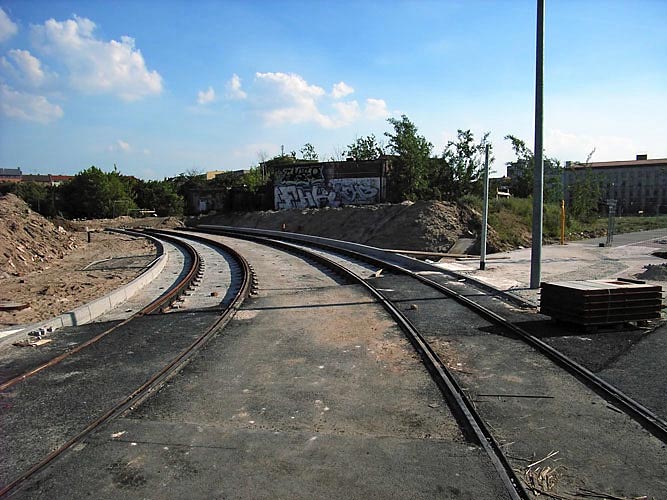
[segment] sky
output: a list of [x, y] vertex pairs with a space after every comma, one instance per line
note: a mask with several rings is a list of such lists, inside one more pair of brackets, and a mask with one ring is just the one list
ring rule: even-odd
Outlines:
[[[515, 135], [534, 148], [534, 127], [536, 2], [519, 0], [357, 1], [338, 0], [260, 1], [89, 0], [85, 1], [0, 0], [0, 168], [20, 168], [25, 173], [74, 174], [92, 165], [145, 179], [160, 179], [194, 171], [245, 169], [282, 152], [299, 151], [305, 143], [312, 143], [322, 160], [341, 159], [344, 149], [357, 138], [373, 134], [386, 143], [385, 133], [393, 129], [386, 119], [406, 115], [433, 145], [433, 155], [439, 155], [460, 129], [470, 129], [477, 138], [490, 131], [496, 175], [505, 173], [505, 163], [515, 158], [505, 135]], [[667, 0], [545, 0], [544, 143], [546, 156], [582, 162], [595, 147], [592, 161], [628, 160], [643, 152], [650, 158], [667, 158]]]

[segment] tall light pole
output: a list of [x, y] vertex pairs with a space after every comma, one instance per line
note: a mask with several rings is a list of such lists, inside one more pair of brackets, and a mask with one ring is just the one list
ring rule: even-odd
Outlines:
[[489, 186], [489, 144], [486, 144], [485, 151], [484, 183], [483, 198], [482, 228], [480, 242], [480, 270], [485, 270], [486, 260], [487, 233], [488, 221]]
[[543, 64], [544, 42], [544, 0], [537, 0], [536, 59], [535, 118], [534, 178], [533, 195], [532, 251], [531, 256], [531, 265], [530, 288], [534, 289], [539, 288], [541, 276], [541, 261], [543, 218], [543, 126]]

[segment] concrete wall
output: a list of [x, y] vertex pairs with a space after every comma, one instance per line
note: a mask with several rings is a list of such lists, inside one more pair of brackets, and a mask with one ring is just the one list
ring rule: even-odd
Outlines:
[[346, 162], [331, 162], [289, 165], [276, 168], [274, 172], [274, 206], [276, 210], [286, 209], [337, 207], [348, 205], [362, 205], [380, 203], [386, 201], [386, 184], [387, 162], [383, 160], [374, 161]]

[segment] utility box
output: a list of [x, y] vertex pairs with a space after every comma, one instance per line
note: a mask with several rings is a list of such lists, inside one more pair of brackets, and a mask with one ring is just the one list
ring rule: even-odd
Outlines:
[[662, 306], [662, 287], [638, 281], [618, 279], [603, 280], [569, 281], [550, 283], [541, 283], [540, 312], [555, 319], [585, 326], [598, 326], [632, 322], [640, 322], [660, 318]]

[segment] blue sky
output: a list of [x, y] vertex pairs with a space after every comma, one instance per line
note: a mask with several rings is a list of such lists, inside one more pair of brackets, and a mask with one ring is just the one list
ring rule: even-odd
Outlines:
[[[93, 164], [107, 171], [116, 163], [121, 172], [147, 179], [158, 179], [193, 170], [236, 170], [256, 164], [260, 157], [269, 157], [313, 143], [322, 160], [337, 156], [357, 137], [373, 133], [380, 138], [391, 128], [385, 119], [407, 114], [439, 154], [458, 129], [471, 129], [477, 137], [489, 130], [495, 153], [495, 171], [504, 173], [504, 163], [514, 158], [504, 135], [515, 134], [532, 147], [534, 114], [535, 1], [263, 1], [94, 1], [77, 2], [0, 0], [0, 167], [20, 167], [26, 173], [73, 174]], [[594, 147], [593, 161], [630, 159], [640, 152], [652, 158], [667, 158], [667, 0], [547, 1], [545, 47], [545, 153], [561, 160], [583, 160]]]

